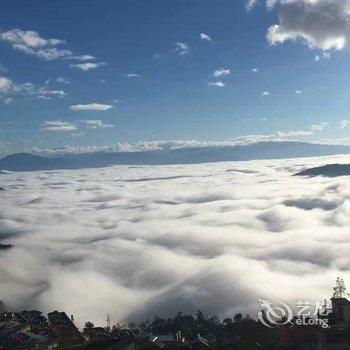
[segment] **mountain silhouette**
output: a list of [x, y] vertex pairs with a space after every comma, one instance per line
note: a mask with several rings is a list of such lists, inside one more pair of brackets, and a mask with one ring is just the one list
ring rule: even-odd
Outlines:
[[328, 165], [317, 167], [306, 169], [294, 175], [297, 176], [307, 176], [311, 177], [318, 176], [332, 177], [345, 176], [350, 175], [350, 164], [328, 164]]
[[0, 160], [0, 169], [4, 170], [13, 171], [29, 171], [44, 170], [67, 169], [72, 169], [77, 168], [72, 161], [59, 158], [51, 158], [39, 156], [27, 153], [17, 153], [5, 157]]
[[159, 165], [182, 164], [191, 164], [226, 161], [243, 161], [265, 159], [274, 159], [308, 157], [325, 156], [339, 154], [350, 154], [350, 146], [313, 144], [304, 142], [285, 141], [283, 142], [262, 142], [243, 145], [216, 147], [212, 146], [202, 147], [181, 148], [177, 149], [167, 148], [161, 150], [137, 152], [105, 152], [83, 153], [75, 154], [67, 153], [62, 155], [58, 158], [45, 157], [26, 153], [19, 153], [7, 156], [0, 160], [0, 170], [17, 171], [51, 170], [66, 169], [77, 169], [103, 167], [114, 165]]

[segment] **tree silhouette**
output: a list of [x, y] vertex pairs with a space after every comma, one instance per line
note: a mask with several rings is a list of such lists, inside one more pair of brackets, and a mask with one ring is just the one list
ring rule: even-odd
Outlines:
[[94, 324], [92, 322], [88, 321], [85, 324], [83, 331], [84, 334], [89, 334], [94, 327]]

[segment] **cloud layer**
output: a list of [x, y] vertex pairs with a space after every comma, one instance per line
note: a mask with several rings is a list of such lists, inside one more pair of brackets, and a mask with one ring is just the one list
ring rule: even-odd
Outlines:
[[321, 300], [330, 294], [333, 281], [338, 274], [350, 280], [348, 226], [350, 222], [350, 186], [347, 178], [297, 178], [290, 175], [307, 167], [329, 163], [349, 161], [345, 156], [329, 158], [218, 163], [197, 165], [157, 166], [120, 166], [91, 170], [1, 174], [1, 185], [7, 190], [1, 191], [0, 222], [0, 239], [14, 244], [16, 248], [0, 252], [0, 296], [10, 308], [39, 308], [45, 311], [58, 309], [73, 313], [79, 324], [90, 319], [103, 326], [106, 312], [119, 321], [166, 315], [180, 310], [193, 312], [198, 308], [225, 316], [239, 311], [249, 312], [254, 316], [258, 308], [257, 297], [291, 302], [298, 300]]

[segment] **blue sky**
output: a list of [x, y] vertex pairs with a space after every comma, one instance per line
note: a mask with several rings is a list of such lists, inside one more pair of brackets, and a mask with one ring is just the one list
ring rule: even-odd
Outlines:
[[269, 1], [212, 0], [36, 1], [3, 0], [0, 15], [0, 153], [28, 150], [35, 147], [44, 149], [64, 146], [107, 146], [122, 142], [134, 143], [139, 141], [176, 140], [221, 141], [243, 138], [256, 140], [260, 138], [287, 139], [348, 143], [350, 101], [349, 96], [350, 80], [348, 42], [348, 0], [283, 0]]

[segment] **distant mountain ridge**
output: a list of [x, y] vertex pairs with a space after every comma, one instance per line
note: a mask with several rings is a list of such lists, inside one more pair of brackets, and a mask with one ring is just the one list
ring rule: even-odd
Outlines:
[[5, 157], [0, 160], [0, 169], [10, 171], [28, 171], [45, 170], [68, 169], [72, 169], [77, 168], [72, 161], [59, 158], [51, 158], [39, 156], [27, 153], [17, 153]]
[[193, 164], [210, 162], [231, 161], [241, 161], [267, 159], [294, 158], [324, 156], [340, 154], [350, 154], [350, 146], [313, 144], [304, 142], [285, 141], [275, 142], [266, 142], [254, 143], [246, 145], [225, 146], [221, 147], [214, 146], [171, 149], [167, 149], [154, 151], [124, 152], [103, 152], [72, 154], [69, 153], [61, 155], [60, 158], [51, 158], [25, 153], [17, 153], [0, 159], [0, 170], [17, 171], [25, 171], [48, 170], [94, 168], [115, 165], [159, 165], [182, 164]]
[[350, 164], [328, 164], [328, 165], [317, 167], [307, 169], [296, 174], [294, 175], [297, 176], [310, 176], [308, 177], [320, 176], [331, 177], [346, 176], [350, 175]]

